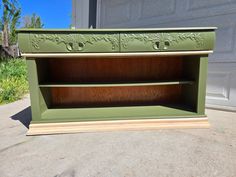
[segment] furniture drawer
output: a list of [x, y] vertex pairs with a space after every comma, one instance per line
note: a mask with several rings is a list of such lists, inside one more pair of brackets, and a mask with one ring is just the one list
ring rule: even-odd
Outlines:
[[207, 32], [147, 32], [126, 32], [120, 33], [120, 44], [121, 52], [150, 52], [173, 51], [206, 50], [210, 50], [213, 48], [215, 39], [214, 32]]
[[34, 32], [27, 35], [23, 33], [19, 35], [19, 39], [23, 38], [25, 40], [18, 40], [20, 41], [21, 51], [23, 53], [64, 53], [93, 52], [119, 52], [119, 33], [109, 32], [92, 32], [94, 33], [86, 32], [80, 32], [74, 33], [72, 32], [68, 33], [56, 32], [58, 33], [44, 32]]

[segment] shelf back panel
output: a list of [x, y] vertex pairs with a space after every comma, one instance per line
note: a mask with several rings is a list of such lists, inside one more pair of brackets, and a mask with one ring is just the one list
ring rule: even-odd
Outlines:
[[183, 59], [180, 57], [130, 57], [114, 58], [109, 57], [107, 58], [79, 58], [53, 59], [49, 59], [44, 71], [47, 70], [49, 78], [44, 78], [41, 82], [54, 82], [61, 83], [59, 82], [78, 83], [86, 83], [109, 82], [135, 82], [163, 80], [180, 80], [183, 76]]
[[180, 102], [182, 86], [180, 85], [169, 85], [167, 86], [153, 86], [131, 87], [108, 87], [82, 88], [74, 87], [64, 88], [66, 87], [60, 88], [51, 88], [52, 104], [53, 107], [98, 107], [123, 106], [146, 105], [172, 104], [176, 104], [176, 103]]

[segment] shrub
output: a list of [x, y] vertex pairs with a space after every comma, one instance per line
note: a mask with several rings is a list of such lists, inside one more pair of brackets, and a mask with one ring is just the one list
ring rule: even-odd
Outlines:
[[26, 63], [24, 59], [1, 59], [0, 62], [0, 104], [12, 102], [22, 98], [22, 96], [28, 92], [27, 72], [26, 69]]

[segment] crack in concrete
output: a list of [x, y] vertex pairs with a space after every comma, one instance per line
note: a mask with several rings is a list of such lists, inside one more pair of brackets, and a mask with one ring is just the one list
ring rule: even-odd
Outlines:
[[9, 146], [2, 149], [0, 149], [0, 153], [4, 152], [14, 147], [17, 147], [30, 141], [32, 139], [28, 139], [30, 140], [20, 142]]

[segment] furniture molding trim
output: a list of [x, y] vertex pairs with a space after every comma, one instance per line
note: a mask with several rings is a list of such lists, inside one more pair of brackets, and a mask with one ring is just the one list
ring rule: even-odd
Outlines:
[[171, 52], [145, 52], [127, 53], [21, 53], [21, 56], [29, 58], [33, 58], [37, 57], [38, 58], [57, 57], [95, 57], [99, 57], [104, 56], [102, 57], [118, 56], [116, 57], [123, 56], [163, 56], [182, 55], [205, 55], [213, 53], [213, 51], [211, 50], [207, 50], [205, 51], [189, 51]]
[[35, 135], [58, 134], [75, 133], [84, 132], [96, 132], [101, 131], [99, 132], [115, 131], [147, 130], [166, 129], [199, 128], [209, 128], [210, 126], [209, 122], [207, 117], [205, 118], [189, 118], [157, 119], [135, 120], [127, 120], [105, 121], [99, 121], [79, 122], [57, 123], [46, 123], [34, 124], [30, 124], [29, 130], [26, 135]]
[[217, 27], [179, 27], [175, 28], [113, 28], [95, 29], [36, 29], [38, 28], [32, 29], [17, 29], [17, 32], [54, 32], [91, 32], [112, 32], [129, 32], [129, 31], [133, 32], [137, 31], [142, 32], [151, 31], [155, 32], [156, 31], [187, 31], [191, 30], [196, 31], [200, 30], [201, 31], [207, 30], [212, 31], [217, 29]]

